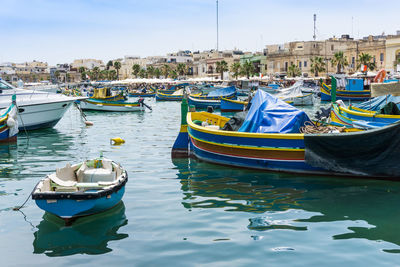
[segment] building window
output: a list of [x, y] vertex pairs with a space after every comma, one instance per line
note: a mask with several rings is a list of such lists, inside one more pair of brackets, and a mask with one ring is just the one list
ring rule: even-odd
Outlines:
[[289, 70], [288, 69], [288, 62], [285, 62], [285, 71]]
[[384, 60], [384, 54], [382, 53], [380, 53], [380, 61], [383, 62]]
[[304, 68], [308, 67], [307, 66], [307, 61], [304, 61]]
[[376, 63], [376, 57], [374, 55], [373, 60], [373, 62]]
[[356, 63], [355, 62], [355, 57], [352, 57], [352, 64]]
[[334, 45], [331, 45], [331, 51], [335, 50], [334, 49]]
[[302, 67], [302, 62], [300, 60], [299, 65], [300, 70]]

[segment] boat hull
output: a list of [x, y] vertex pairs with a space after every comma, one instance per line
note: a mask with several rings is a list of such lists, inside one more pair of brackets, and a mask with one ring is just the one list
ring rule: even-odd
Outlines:
[[124, 194], [125, 190], [125, 185], [119, 189], [119, 190], [101, 198], [95, 199], [76, 200], [74, 199], [60, 199], [54, 200], [38, 199], [34, 199], [38, 207], [45, 211], [55, 215], [63, 219], [69, 219], [82, 216], [87, 216], [102, 212], [107, 210], [113, 207], [118, 204], [121, 200]]
[[222, 100], [221, 98], [221, 105], [220, 107], [222, 112], [227, 112], [242, 111], [244, 110], [246, 105], [247, 105], [247, 102], [228, 99], [223, 98]]
[[[365, 101], [370, 99], [371, 97], [371, 91], [367, 90], [359, 91], [338, 90], [336, 92], [336, 98], [337, 100], [350, 101], [348, 100], [355, 101]], [[331, 101], [331, 90], [327, 85], [323, 84], [321, 88], [321, 101]]]
[[[303, 134], [253, 133], [218, 130], [227, 122], [227, 118], [206, 112], [194, 112], [187, 115], [187, 126], [189, 149], [188, 154], [205, 161], [218, 164], [255, 169], [283, 172], [323, 175], [354, 176], [384, 178], [400, 178], [400, 168], [398, 162], [400, 155], [400, 143], [397, 138], [400, 133], [400, 123], [367, 131], [352, 132], [335, 134]], [[201, 126], [196, 124], [192, 121], [206, 121], [212, 126]]]
[[71, 105], [73, 101], [66, 101], [64, 102], [57, 102], [49, 103], [33, 104], [31, 105], [27, 104], [18, 106], [19, 109], [18, 118], [19, 131], [26, 130], [34, 130], [38, 129], [54, 127], [63, 116], [68, 109]]
[[156, 100], [159, 101], [181, 101], [183, 99], [183, 95], [163, 94], [165, 93], [157, 93], [156, 96]]
[[197, 99], [190, 96], [189, 95], [188, 100], [189, 105], [193, 105], [197, 108], [201, 109], [205, 109], [211, 106], [214, 109], [219, 109], [221, 105], [221, 100], [207, 100]]
[[113, 103], [105, 101], [94, 101], [87, 100], [83, 101], [80, 101], [80, 106], [82, 110], [91, 110], [100, 111], [121, 112], [142, 111], [144, 110], [144, 106], [143, 106], [139, 103], [122, 103], [124, 102], [117, 103]]
[[284, 101], [291, 102], [291, 105], [296, 106], [304, 106], [313, 105], [314, 101], [314, 97], [312, 93], [311, 93], [296, 97], [292, 97], [285, 99], [284, 100]]

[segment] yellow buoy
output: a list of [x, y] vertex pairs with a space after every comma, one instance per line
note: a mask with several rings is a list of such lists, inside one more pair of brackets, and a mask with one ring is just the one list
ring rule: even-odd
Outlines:
[[111, 138], [111, 144], [114, 145], [120, 145], [126, 142], [125, 141], [125, 140], [120, 137], [113, 137], [115, 138]]

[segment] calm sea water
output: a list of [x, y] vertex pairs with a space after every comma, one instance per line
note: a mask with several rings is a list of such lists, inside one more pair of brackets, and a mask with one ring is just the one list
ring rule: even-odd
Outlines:
[[[312, 177], [271, 173], [224, 167], [191, 160], [170, 160], [170, 150], [179, 129], [180, 103], [148, 101], [153, 107], [153, 112], [137, 113], [109, 113], [87, 112], [87, 118], [95, 123], [92, 127], [84, 127], [77, 110], [71, 108], [55, 128], [28, 133], [29, 139], [21, 133], [17, 145], [4, 146], [0, 148], [0, 241], [1, 266], [18, 266], [35, 264], [100, 266], [187, 266], [200, 265], [223, 266], [279, 265], [294, 266], [400, 266], [400, 183], [391, 181], [366, 180], [343, 178]], [[39, 179], [69, 162], [78, 162], [98, 155], [101, 150], [105, 156], [120, 162], [128, 170], [129, 178], [122, 204], [105, 213], [79, 220], [68, 228], [56, 217], [43, 213], [31, 199], [21, 212], [11, 210], [26, 199]], [[123, 137], [127, 142], [120, 146], [111, 146], [110, 137]]]

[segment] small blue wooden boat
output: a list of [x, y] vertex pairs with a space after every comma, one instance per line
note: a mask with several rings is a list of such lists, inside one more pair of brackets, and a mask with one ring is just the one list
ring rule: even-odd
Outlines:
[[221, 100], [221, 107], [220, 105], [221, 112], [230, 112], [243, 111], [248, 103], [249, 102], [236, 100], [223, 98]]
[[32, 198], [40, 208], [47, 212], [51, 213], [67, 221], [83, 216], [86, 216], [102, 212], [111, 208], [118, 204], [121, 200], [125, 190], [125, 185], [128, 179], [127, 172], [117, 163], [105, 158], [101, 157], [93, 160], [88, 160], [79, 164], [73, 165], [68, 164], [63, 168], [57, 169], [55, 173], [48, 175], [37, 184], [32, 194]]
[[210, 106], [214, 108], [215, 109], [219, 109], [221, 105], [221, 100], [222, 98], [231, 99], [236, 99], [236, 89], [234, 86], [230, 86], [232, 87], [220, 88], [210, 92], [207, 94], [191, 94], [188, 99], [189, 105], [193, 105], [197, 108], [202, 109], [204, 109]]
[[0, 112], [0, 143], [14, 142], [17, 140], [18, 128], [17, 112], [16, 101], [16, 95], [12, 95], [12, 101], [11, 105], [7, 108], [1, 111]]

